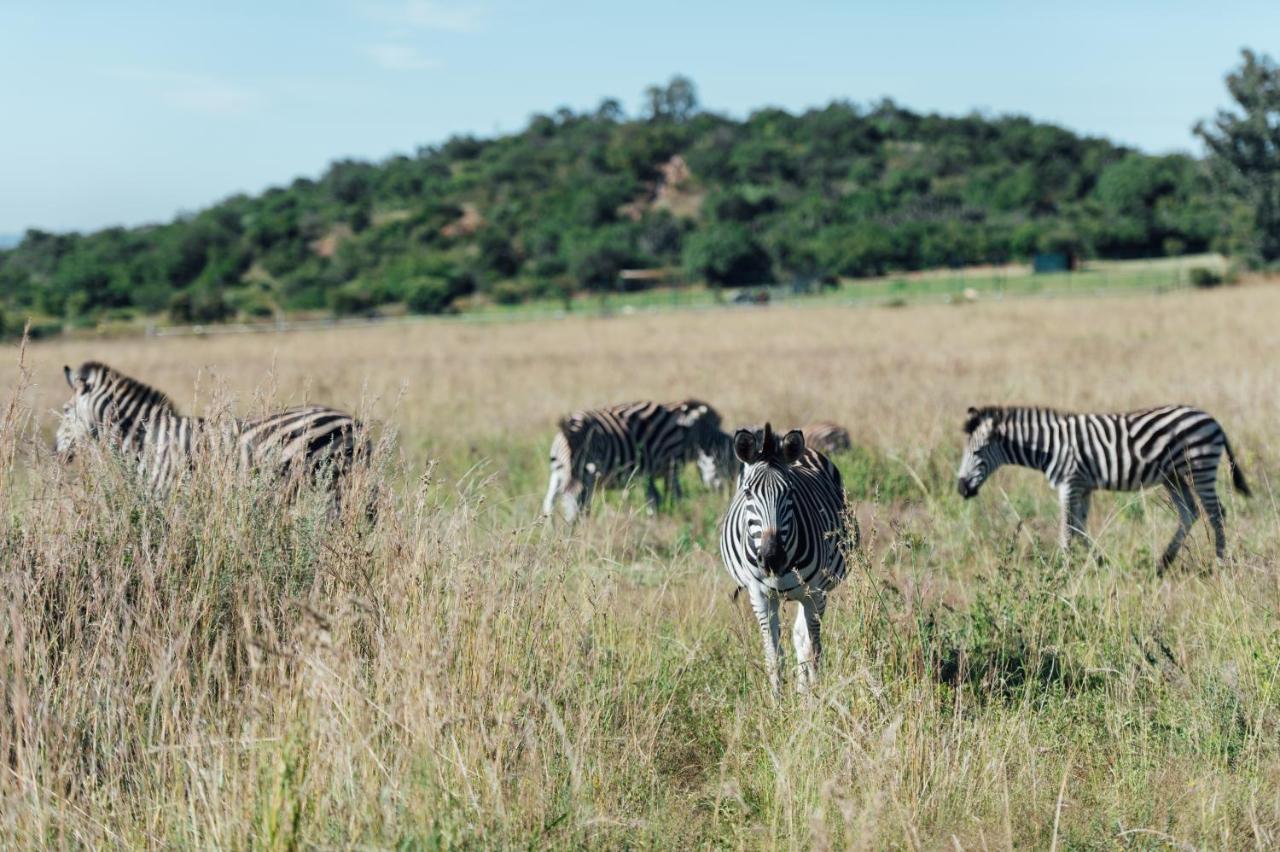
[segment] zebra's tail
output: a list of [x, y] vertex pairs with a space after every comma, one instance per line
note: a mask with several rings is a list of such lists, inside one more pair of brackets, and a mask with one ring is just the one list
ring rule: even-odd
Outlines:
[[1241, 468], [1238, 464], [1229, 441], [1224, 436], [1224, 445], [1231, 469], [1232, 480], [1234, 488], [1245, 497], [1251, 496], [1251, 492], [1248, 486]]

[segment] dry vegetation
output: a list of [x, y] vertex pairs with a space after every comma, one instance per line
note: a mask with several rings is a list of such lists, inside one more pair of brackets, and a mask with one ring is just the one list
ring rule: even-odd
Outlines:
[[[1258, 285], [1210, 293], [904, 309], [763, 309], [482, 327], [439, 323], [315, 334], [41, 345], [26, 351], [26, 381], [9, 351], [0, 437], [5, 516], [0, 532], [0, 838], [19, 846], [633, 846], [822, 847], [1236, 846], [1280, 844], [1280, 521], [1273, 478], [1280, 472], [1280, 289]], [[769, 702], [754, 626], [719, 565], [713, 529], [726, 497], [703, 493], [652, 519], [636, 495], [610, 497], [571, 534], [537, 523], [550, 430], [558, 414], [587, 404], [690, 395], [712, 400], [731, 421], [832, 419], [848, 425], [860, 447], [839, 460], [867, 534], [865, 550], [827, 612], [827, 664], [815, 698]], [[51, 412], [66, 397], [60, 367], [94, 357], [168, 390], [185, 409], [248, 412], [308, 398], [354, 408], [388, 426], [380, 519], [372, 530], [355, 516], [327, 529], [318, 499], [284, 510], [206, 470], [167, 506], [147, 499], [113, 459], [88, 457], [64, 472], [48, 455]], [[1106, 560], [1062, 562], [1054, 552], [1054, 497], [1035, 474], [1003, 470], [973, 504], [952, 493], [965, 406], [996, 401], [1054, 402], [1064, 407], [1118, 409], [1174, 400], [1200, 404], [1223, 420], [1258, 496], [1227, 499], [1232, 561], [1213, 573], [1204, 526], [1199, 525], [1176, 572], [1159, 579], [1152, 563], [1175, 523], [1160, 495], [1100, 498], [1091, 523]]]

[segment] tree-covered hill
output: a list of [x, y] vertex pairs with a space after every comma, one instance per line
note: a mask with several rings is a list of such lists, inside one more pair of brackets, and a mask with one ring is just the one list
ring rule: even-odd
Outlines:
[[890, 271], [1023, 259], [1040, 250], [1068, 249], [1086, 256], [1125, 257], [1203, 252], [1223, 236], [1228, 218], [1203, 163], [1185, 156], [1152, 156], [1021, 117], [921, 115], [886, 100], [867, 107], [841, 101], [797, 115], [765, 108], [740, 121], [699, 109], [691, 82], [677, 78], [649, 91], [643, 116], [627, 117], [617, 101], [605, 100], [595, 111], [534, 115], [522, 132], [489, 140], [463, 136], [378, 163], [338, 161], [318, 180], [303, 178], [253, 197], [239, 195], [168, 224], [76, 234], [27, 233], [18, 247], [0, 253], [0, 305], [11, 329], [23, 314], [77, 323], [130, 314], [168, 313], [175, 321], [206, 321], [319, 309], [351, 314], [398, 302], [417, 312], [441, 312], [465, 297], [507, 301], [617, 285], [622, 268], [657, 267], [680, 270], [684, 280], [729, 285], [816, 276], [860, 276]]

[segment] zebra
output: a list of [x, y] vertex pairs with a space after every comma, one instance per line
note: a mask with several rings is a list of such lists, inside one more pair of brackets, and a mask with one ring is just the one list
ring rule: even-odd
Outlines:
[[[732, 436], [719, 430], [704, 436], [698, 447], [696, 461], [701, 480], [705, 486], [718, 490], [737, 480], [742, 466], [736, 456]], [[829, 421], [816, 421], [798, 429], [805, 437], [806, 446], [825, 454], [832, 454], [849, 451], [853, 445], [848, 429]]]
[[368, 464], [372, 448], [361, 423], [345, 412], [319, 405], [297, 407], [255, 418], [216, 421], [181, 415], [169, 396], [98, 361], [87, 361], [75, 370], [64, 365], [64, 376], [74, 395], [64, 405], [55, 440], [55, 452], [65, 461], [70, 461], [79, 447], [96, 440], [137, 459], [137, 471], [151, 492], [163, 499], [174, 484], [192, 466], [198, 453], [209, 452], [213, 458], [233, 458], [241, 470], [270, 472], [297, 486], [306, 475], [332, 492], [336, 510], [344, 480], [356, 462]]
[[850, 451], [852, 447], [852, 440], [849, 431], [844, 427], [830, 421], [816, 421], [799, 428], [805, 437], [806, 445], [828, 455]]
[[723, 563], [740, 589], [746, 589], [763, 638], [765, 659], [773, 695], [781, 692], [780, 610], [783, 599], [800, 603], [792, 635], [797, 661], [797, 689], [805, 692], [815, 684], [821, 651], [820, 624], [828, 593], [842, 581], [846, 572], [845, 547], [858, 541], [857, 524], [849, 531], [842, 480], [838, 469], [821, 453], [807, 446], [803, 433], [793, 429], [779, 439], [767, 422], [762, 430], [739, 429], [732, 438], [735, 455], [743, 466], [736, 491], [720, 529], [720, 550]]
[[1251, 493], [1221, 425], [1207, 413], [1189, 406], [1170, 405], [1118, 414], [1076, 414], [1045, 408], [988, 406], [968, 409], [964, 430], [969, 435], [958, 473], [957, 491], [966, 499], [972, 498], [995, 469], [1006, 463], [1041, 470], [1058, 492], [1061, 506], [1060, 547], [1068, 551], [1073, 541], [1084, 538], [1091, 494], [1094, 490], [1131, 491], [1160, 484], [1167, 489], [1178, 515], [1178, 527], [1160, 559], [1161, 573], [1173, 562], [1199, 512], [1197, 497], [1213, 530], [1218, 559], [1226, 552], [1223, 511], [1216, 492], [1216, 472], [1224, 449], [1229, 460], [1234, 488], [1246, 497]]
[[719, 430], [720, 416], [713, 407], [695, 398], [676, 403], [632, 402], [599, 409], [578, 411], [560, 420], [550, 448], [550, 480], [541, 512], [549, 518], [558, 499], [564, 518], [571, 523], [588, 506], [595, 488], [627, 485], [633, 476], [645, 475], [646, 495], [651, 512], [662, 502], [655, 482], [659, 474], [665, 478], [667, 497], [682, 497], [678, 477], [681, 466], [694, 458], [696, 447], [707, 442], [706, 436]]

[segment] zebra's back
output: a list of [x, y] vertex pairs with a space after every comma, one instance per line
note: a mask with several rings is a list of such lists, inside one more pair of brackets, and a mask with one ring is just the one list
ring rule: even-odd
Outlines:
[[590, 477], [604, 484], [612, 484], [638, 472], [656, 473], [670, 463], [682, 460], [688, 455], [688, 438], [677, 413], [671, 405], [650, 401], [641, 401], [576, 412], [560, 422], [561, 450], [567, 449], [571, 457], [570, 464], [574, 478]]
[[1094, 487], [1120, 491], [1134, 490], [1159, 484], [1171, 473], [1183, 473], [1208, 466], [1216, 468], [1226, 443], [1224, 430], [1216, 419], [1201, 409], [1185, 405], [1168, 405], [1122, 413], [1065, 415], [1065, 420], [1078, 457], [1078, 464]]

